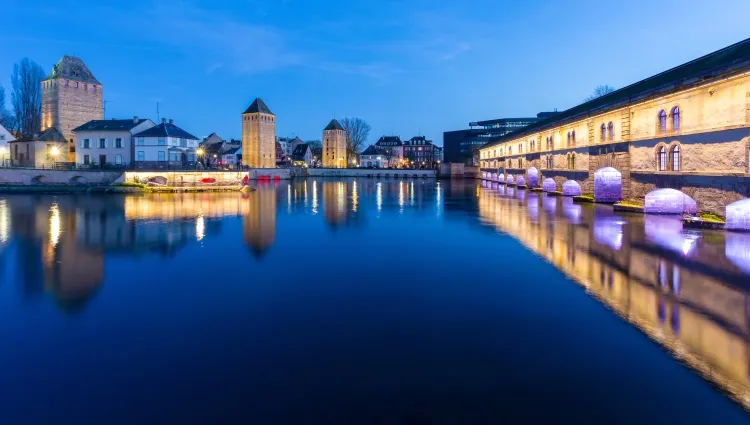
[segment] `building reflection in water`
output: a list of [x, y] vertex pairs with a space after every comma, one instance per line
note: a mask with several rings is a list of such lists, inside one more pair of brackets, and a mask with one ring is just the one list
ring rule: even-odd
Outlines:
[[[570, 204], [570, 198], [557, 198], [541, 195], [546, 214], [533, 215], [534, 208], [525, 207], [497, 190], [486, 187], [481, 192], [478, 205], [480, 222], [512, 236], [584, 287], [589, 293], [728, 393], [746, 407], [750, 407], [750, 325], [748, 287], [750, 268], [750, 235], [715, 232], [707, 242], [706, 237], [682, 232], [680, 218], [631, 215], [621, 216], [606, 207]], [[529, 196], [529, 202], [535, 202], [535, 197]]]
[[266, 253], [273, 243], [275, 239], [276, 225], [276, 215], [277, 201], [276, 188], [271, 184], [266, 184], [260, 183], [255, 190], [248, 191], [245, 195], [244, 203], [248, 206], [242, 217], [243, 241], [256, 258], [260, 258]]

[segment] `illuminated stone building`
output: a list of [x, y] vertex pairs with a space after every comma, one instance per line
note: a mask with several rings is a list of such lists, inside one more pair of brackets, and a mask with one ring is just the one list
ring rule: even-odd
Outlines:
[[42, 104], [41, 131], [51, 128], [56, 128], [64, 137], [68, 144], [67, 161], [71, 162], [75, 161], [75, 146], [73, 129], [93, 120], [101, 120], [103, 116], [102, 85], [94, 76], [81, 59], [73, 56], [64, 55], [53, 67], [51, 72], [42, 82]]
[[559, 192], [566, 181], [576, 181], [585, 193], [593, 193], [598, 200], [610, 202], [614, 199], [643, 198], [651, 191], [661, 188], [672, 188], [682, 191], [696, 201], [698, 209], [724, 215], [724, 206], [750, 195], [750, 39], [748, 39], [534, 123], [485, 145], [480, 151], [481, 168], [485, 175], [498, 173], [504, 182], [509, 175], [526, 175], [532, 167], [539, 171], [538, 183], [552, 178]]
[[322, 152], [323, 156], [322, 165], [326, 168], [347, 168], [347, 155], [346, 136], [345, 131], [337, 120], [333, 118], [323, 131], [323, 142], [322, 140], [323, 150]]
[[276, 164], [276, 155], [275, 116], [260, 98], [256, 98], [242, 115], [242, 165], [254, 168], [275, 168]]
[[242, 218], [243, 226], [243, 240], [256, 258], [262, 257], [274, 242], [275, 238], [277, 198], [275, 187], [267, 185], [259, 185], [257, 189], [248, 192], [246, 202], [248, 207]]

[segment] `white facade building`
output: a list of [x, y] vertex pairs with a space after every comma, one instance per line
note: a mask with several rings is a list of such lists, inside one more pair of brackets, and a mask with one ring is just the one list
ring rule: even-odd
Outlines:
[[192, 165], [198, 160], [196, 150], [198, 146], [199, 138], [176, 126], [172, 120], [162, 119], [161, 123], [134, 135], [134, 163], [136, 168], [145, 169], [160, 169]]
[[0, 166], [5, 166], [9, 165], [10, 157], [10, 152], [9, 143], [15, 139], [10, 132], [1, 125], [0, 126]]
[[76, 164], [80, 166], [101, 167], [106, 166], [127, 167], [133, 164], [134, 157], [133, 142], [133, 135], [156, 126], [150, 119], [141, 119], [134, 117], [133, 119], [123, 120], [92, 120], [74, 129], [76, 147], [75, 160]]

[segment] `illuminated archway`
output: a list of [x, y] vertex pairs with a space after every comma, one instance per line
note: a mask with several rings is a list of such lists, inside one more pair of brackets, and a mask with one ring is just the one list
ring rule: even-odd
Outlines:
[[524, 177], [521, 175], [519, 175], [516, 180], [517, 187], [518, 186], [524, 186], [526, 185], [526, 181]]
[[506, 183], [509, 185], [515, 185], [515, 179], [513, 175], [508, 175], [506, 179]]
[[664, 188], [649, 192], [645, 197], [645, 203], [644, 212], [652, 214], [695, 214], [697, 210], [696, 202], [689, 196], [678, 190], [669, 188]]
[[503, 183], [505, 183], [505, 175], [501, 173], [499, 174], [498, 175], [498, 182]]
[[730, 204], [726, 207], [726, 230], [733, 230], [750, 231], [750, 199], [746, 198]]
[[594, 198], [595, 202], [610, 203], [614, 203], [620, 201], [622, 197], [622, 180], [621, 173], [613, 167], [605, 167], [597, 170], [594, 174]]
[[528, 168], [527, 173], [527, 183], [530, 188], [535, 188], [539, 186], [539, 173], [538, 169], [532, 166]]
[[543, 181], [542, 185], [544, 193], [545, 192], [555, 192], [557, 189], [557, 185], [554, 179], [550, 178], [547, 178]]
[[562, 187], [564, 196], [580, 196], [582, 194], [580, 185], [577, 181], [573, 180], [568, 180], [563, 183]]

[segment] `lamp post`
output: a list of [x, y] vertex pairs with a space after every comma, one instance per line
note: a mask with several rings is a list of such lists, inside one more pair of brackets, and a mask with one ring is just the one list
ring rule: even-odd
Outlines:
[[[203, 163], [202, 159], [205, 152], [203, 148], [201, 147], [199, 147], [196, 151], [196, 153], [198, 157], [198, 161], [202, 163]], [[204, 164], [203, 164], [204, 166], [206, 165]]]

